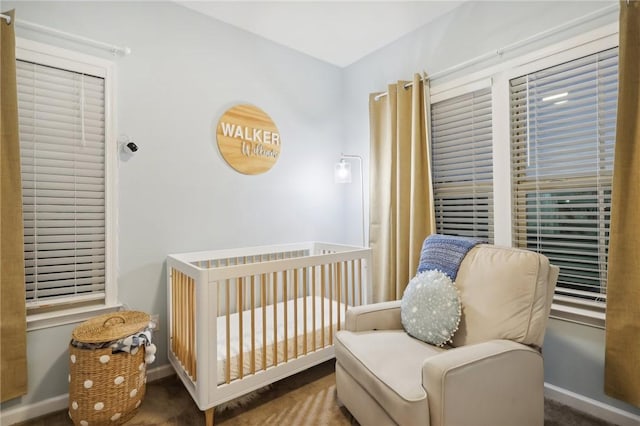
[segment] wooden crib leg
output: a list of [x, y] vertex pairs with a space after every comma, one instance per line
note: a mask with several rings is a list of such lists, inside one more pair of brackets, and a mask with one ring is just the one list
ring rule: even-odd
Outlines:
[[210, 408], [205, 411], [205, 425], [208, 426], [213, 426], [214, 424], [214, 408]]

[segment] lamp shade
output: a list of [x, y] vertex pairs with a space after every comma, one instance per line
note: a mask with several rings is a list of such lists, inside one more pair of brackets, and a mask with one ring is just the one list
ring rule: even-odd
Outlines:
[[340, 162], [335, 164], [334, 175], [334, 179], [335, 183], [351, 183], [352, 181], [351, 164], [342, 159]]

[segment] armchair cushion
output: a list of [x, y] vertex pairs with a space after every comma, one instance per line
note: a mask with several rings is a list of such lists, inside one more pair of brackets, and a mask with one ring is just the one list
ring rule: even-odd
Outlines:
[[422, 385], [421, 373], [424, 360], [445, 350], [410, 337], [404, 330], [388, 330], [356, 333], [348, 331], [340, 331], [336, 334], [335, 345], [336, 357], [343, 369], [386, 409], [388, 414], [397, 424], [408, 425], [423, 425], [429, 423], [429, 416], [426, 391]]
[[469, 251], [460, 267], [456, 281], [462, 304], [462, 316], [458, 330], [453, 337], [453, 346], [462, 346], [497, 339], [504, 339], [535, 346], [541, 347], [548, 315], [548, 308], [556, 281], [549, 276], [554, 274], [547, 258], [531, 251], [487, 245], [478, 245]]
[[431, 425], [472, 425], [476, 426], [542, 425], [544, 421], [543, 396], [543, 369], [542, 356], [538, 351], [518, 343], [506, 340], [494, 340], [486, 342], [452, 349], [444, 353], [435, 355], [425, 360], [422, 371], [423, 386], [427, 390], [430, 411]]

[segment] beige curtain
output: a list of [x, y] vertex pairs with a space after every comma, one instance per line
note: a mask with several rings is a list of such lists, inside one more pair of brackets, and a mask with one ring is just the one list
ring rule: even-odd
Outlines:
[[409, 280], [414, 276], [418, 265], [421, 246], [424, 239], [435, 230], [431, 189], [430, 162], [428, 148], [428, 113], [428, 82], [423, 83], [417, 73], [409, 87], [406, 82], [389, 85], [387, 95], [371, 94], [369, 102], [370, 112], [370, 245], [373, 251], [372, 274], [374, 302], [400, 299]]
[[606, 394], [640, 407], [640, 221], [637, 216], [640, 205], [640, 1], [620, 1], [619, 83], [614, 172], [613, 180], [606, 319], [605, 390]]
[[11, 16], [11, 23], [7, 24], [4, 19], [0, 19], [0, 78], [1, 82], [0, 141], [0, 259], [0, 347], [1, 371], [0, 402], [25, 394], [27, 390], [26, 337], [25, 289], [24, 274], [22, 200], [18, 127], [14, 19], [14, 11], [3, 14]]

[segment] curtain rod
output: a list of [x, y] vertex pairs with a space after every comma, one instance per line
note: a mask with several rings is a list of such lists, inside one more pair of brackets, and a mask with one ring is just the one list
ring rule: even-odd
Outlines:
[[[519, 48], [559, 32], [590, 21], [598, 17], [603, 16], [617, 9], [619, 4], [613, 4], [608, 6], [546, 30], [507, 45], [494, 51], [487, 52], [483, 54], [433, 74], [428, 77], [431, 80], [473, 65], [496, 56], [501, 56], [506, 52]], [[388, 95], [388, 92], [378, 94], [374, 98], [376, 101], [383, 97]], [[405, 90], [414, 83], [408, 83], [404, 85]]]
[[[388, 92], [384, 92], [375, 96], [374, 99], [376, 101], [383, 97], [388, 95]], [[404, 90], [405, 89], [406, 89], [413, 86], [413, 82], [409, 82], [403, 85]], [[424, 81], [429, 78], [427, 77], [426, 76], [426, 72], [425, 74], [424, 72], [422, 77], [420, 77], [420, 81]]]
[[[28, 29], [50, 34], [73, 41], [82, 43], [106, 50], [111, 51], [114, 55], [118, 53], [125, 56], [131, 54], [131, 48], [124, 46], [119, 46], [103, 42], [75, 34], [38, 24], [26, 21], [16, 19], [15, 24]], [[4, 19], [8, 25], [11, 23], [11, 17], [0, 13], [0, 18]]]

